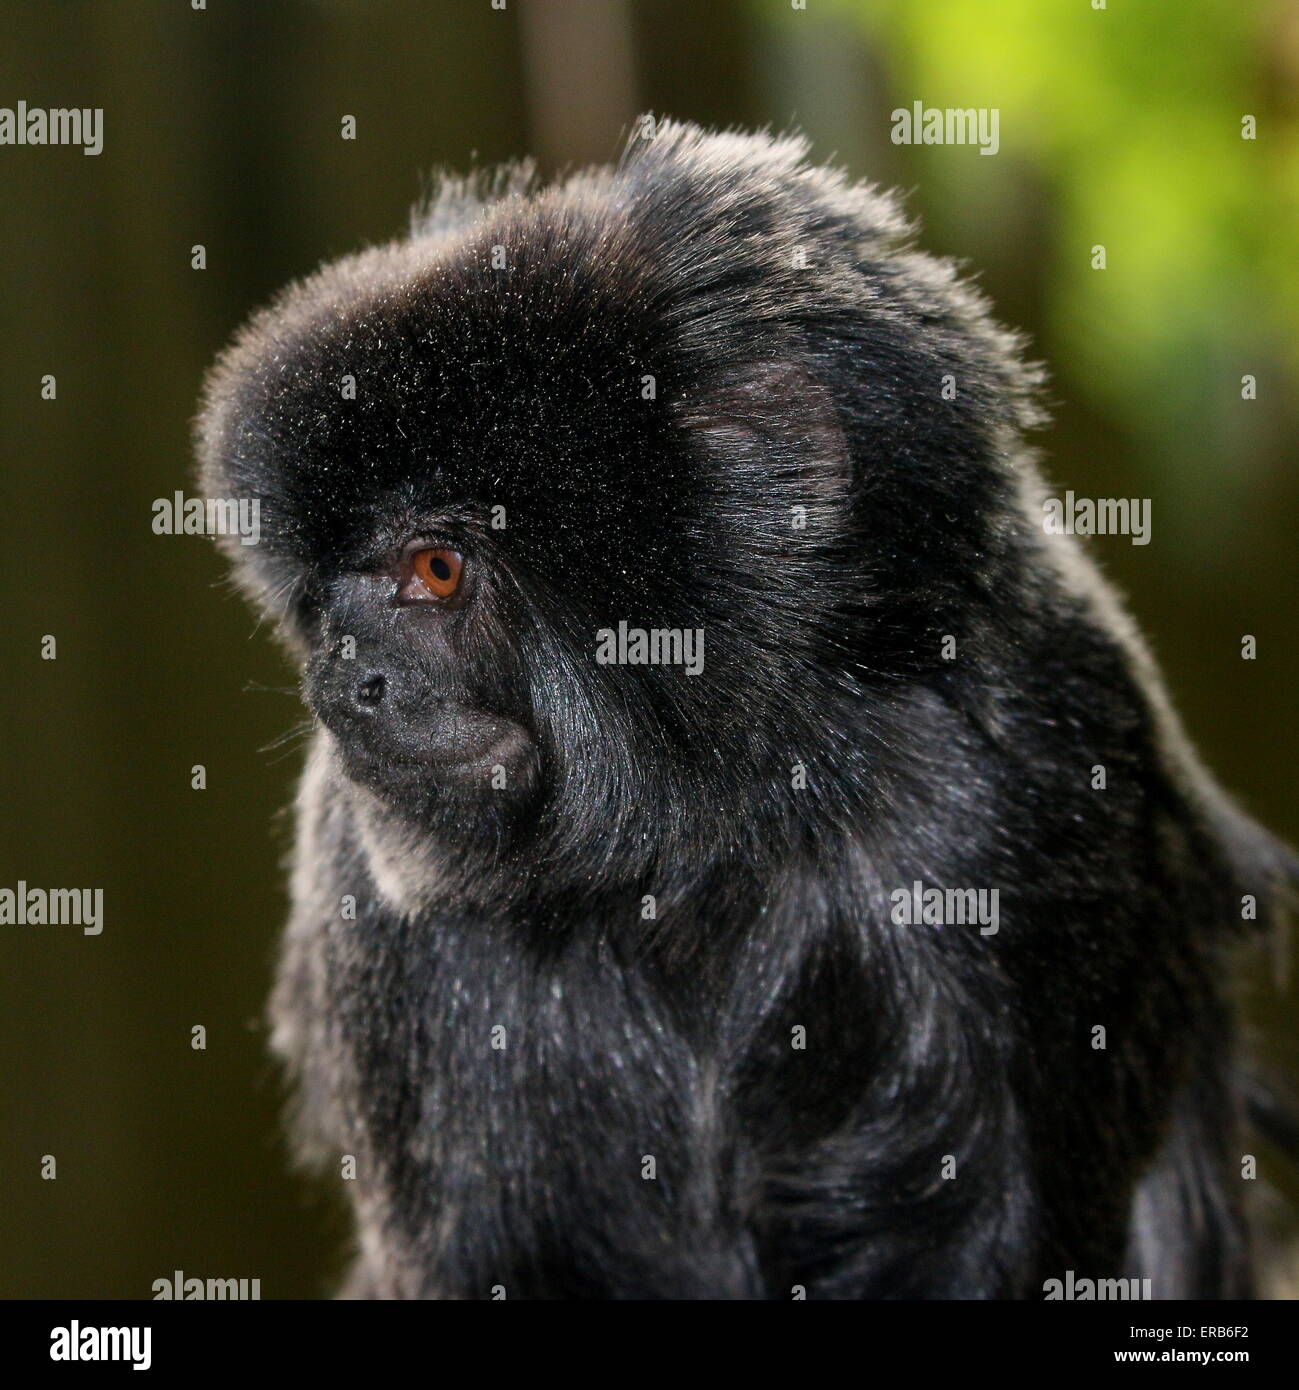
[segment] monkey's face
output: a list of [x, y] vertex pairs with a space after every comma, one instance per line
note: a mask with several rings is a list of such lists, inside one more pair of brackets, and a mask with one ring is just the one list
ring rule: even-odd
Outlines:
[[246, 584], [277, 614], [303, 664], [305, 698], [334, 743], [338, 769], [390, 812], [460, 847], [517, 845], [590, 876], [614, 860], [646, 862], [707, 819], [745, 834], [755, 778], [784, 780], [800, 753], [796, 728], [827, 615], [843, 585], [833, 559], [847, 479], [842, 440], [824, 394], [784, 365], [692, 364], [647, 317], [634, 274], [584, 272], [598, 252], [569, 243], [562, 257], [536, 231], [515, 233], [512, 271], [492, 268], [492, 235], [417, 267], [380, 252], [325, 272], [257, 321], [218, 370], [204, 426], [207, 492], [258, 499], [263, 543], [238, 555]]
[[[276, 618], [303, 666], [305, 697], [330, 737], [336, 769], [364, 804], [413, 835], [491, 864], [516, 854], [536, 873], [592, 886], [790, 830], [790, 785], [804, 762], [817, 798], [854, 779], [859, 753], [835, 746], [853, 715], [853, 684], [871, 659], [909, 659], [938, 645], [917, 639], [918, 621], [941, 622], [932, 587], [898, 544], [888, 453], [901, 451], [913, 491], [952, 475], [985, 446], [953, 416], [938, 439], [946, 471], [915, 466], [926, 414], [947, 409], [912, 383], [939, 379], [936, 363], [911, 363], [895, 322], [869, 408], [852, 416], [874, 471], [864, 479], [851, 464], [839, 399], [864, 350], [859, 339], [834, 347], [829, 280], [814, 332], [806, 274], [782, 256], [741, 281], [689, 282], [672, 243], [649, 248], [650, 232], [580, 195], [567, 204], [508, 202], [454, 239], [425, 238], [367, 252], [321, 271], [256, 318], [213, 373], [199, 433], [205, 492], [259, 502], [262, 544], [229, 546], [245, 586]], [[922, 524], [948, 528], [949, 549], [983, 544], [965, 509], [917, 495]], [[746, 238], [714, 264], [739, 266], [768, 242]]]
[[520, 797], [534, 789], [538, 772], [536, 727], [521, 676], [500, 618], [505, 606], [486, 546], [473, 543], [474, 527], [454, 524], [443, 514], [407, 536], [408, 526], [387, 527], [354, 566], [336, 571], [325, 583], [318, 608], [312, 653], [304, 668], [304, 693], [314, 713], [332, 735], [347, 774], [376, 795], [418, 815], [453, 795]]

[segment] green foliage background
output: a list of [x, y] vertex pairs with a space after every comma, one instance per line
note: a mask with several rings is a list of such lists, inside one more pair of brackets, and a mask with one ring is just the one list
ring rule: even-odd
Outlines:
[[[1147, 464], [1174, 484], [1168, 499], [1188, 513], [1196, 496], [1184, 487], [1189, 473], [1236, 505], [1258, 463], [1258, 432], [1277, 429], [1294, 404], [1299, 355], [1299, 260], [1293, 238], [1299, 206], [1299, 144], [1296, 135], [1295, 68], [1299, 26], [1292, 6], [1189, 0], [1175, 5], [1115, 3], [1102, 12], [1080, 3], [1009, 0], [986, 6], [951, 0], [914, 5], [845, 0], [836, 7], [863, 25], [891, 56], [892, 72], [930, 106], [997, 107], [1011, 147], [993, 177], [934, 148], [918, 152], [925, 202], [964, 210], [991, 226], [1018, 185], [1032, 185], [1052, 210], [1042, 258], [1044, 312], [1053, 351], [1067, 357], [1071, 382], [1132, 435]], [[1261, 410], [1237, 408], [1239, 376], [1265, 365]], [[1092, 244], [1105, 244], [1109, 263], [1104, 275], [1090, 269]], [[1236, 468], [1220, 469], [1224, 449], [1239, 448]], [[1260, 129], [1255, 139], [1242, 138], [1247, 117]]]

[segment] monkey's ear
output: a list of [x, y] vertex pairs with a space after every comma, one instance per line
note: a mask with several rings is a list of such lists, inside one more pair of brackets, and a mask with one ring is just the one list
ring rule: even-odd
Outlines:
[[831, 395], [803, 366], [782, 359], [749, 363], [720, 373], [677, 405], [677, 419], [712, 456], [743, 474], [751, 469], [761, 474], [752, 481], [770, 486], [773, 482], [808, 492], [811, 501], [845, 497], [852, 483], [852, 466], [847, 437]]

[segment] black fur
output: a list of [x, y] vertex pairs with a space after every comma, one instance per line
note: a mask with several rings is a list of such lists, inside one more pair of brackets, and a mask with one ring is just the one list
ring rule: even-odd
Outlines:
[[[1040, 481], [1022, 434], [1037, 421], [1037, 374], [950, 267], [913, 251], [894, 203], [805, 162], [803, 144], [664, 124], [613, 167], [537, 190], [525, 169], [444, 187], [406, 239], [324, 268], [254, 319], [212, 374], [198, 437], [206, 492], [261, 500], [263, 543], [230, 547], [247, 590], [280, 621], [322, 721], [303, 783], [292, 917], [273, 1005], [274, 1044], [297, 1076], [305, 1145], [321, 1157], [354, 1154], [359, 1257], [348, 1291], [370, 1296], [526, 1297], [1039, 1297], [1048, 1277], [1151, 1277], [1156, 1296], [1239, 1296], [1249, 1292], [1232, 1031], [1223, 984], [1246, 893], [1272, 918], [1291, 861], [1218, 793], [1182, 737], [1149, 661], [1110, 592], [1072, 541], [1043, 535]], [[454, 613], [394, 608], [384, 560], [413, 535], [457, 546], [475, 572], [471, 598]], [[479, 717], [527, 735], [504, 789], [438, 775], [426, 740]], [[890, 893], [914, 883], [1000, 890], [1000, 929], [893, 924]], [[705, 631], [705, 668], [596, 665], [596, 631], [618, 624]], [[393, 721], [376, 741], [337, 712], [340, 688], [370, 669], [392, 681]]]

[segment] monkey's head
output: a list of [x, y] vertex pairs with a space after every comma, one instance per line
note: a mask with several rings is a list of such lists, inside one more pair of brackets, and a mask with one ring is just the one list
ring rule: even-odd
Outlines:
[[305, 698], [327, 732], [335, 774], [362, 816], [394, 827], [481, 874], [513, 863], [558, 881], [597, 887], [796, 834], [807, 818], [860, 812], [882, 740], [862, 700], [940, 672], [943, 633], [977, 634], [979, 595], [991, 583], [1013, 596], [1017, 432], [1030, 419], [1032, 379], [975, 297], [942, 266], [899, 247], [907, 228], [890, 202], [804, 163], [802, 144], [662, 125], [613, 168], [537, 192], [525, 174], [445, 187], [407, 239], [327, 266], [255, 317], [212, 373], [198, 432], [206, 495], [258, 501], [261, 542], [226, 541], [244, 586], [273, 616], [302, 667]]

